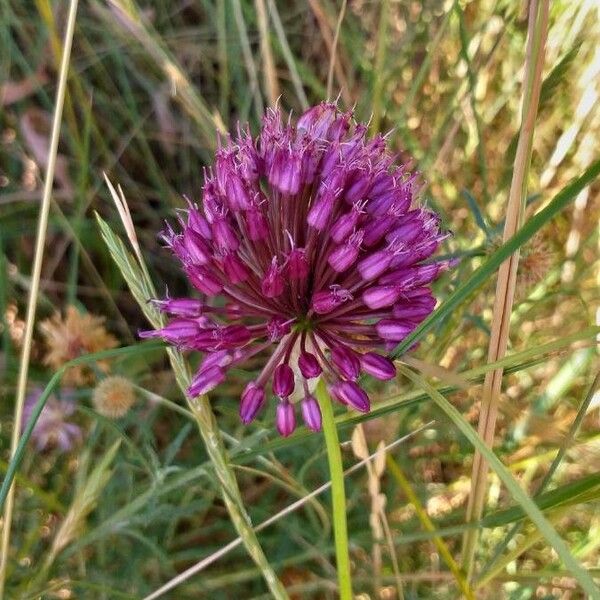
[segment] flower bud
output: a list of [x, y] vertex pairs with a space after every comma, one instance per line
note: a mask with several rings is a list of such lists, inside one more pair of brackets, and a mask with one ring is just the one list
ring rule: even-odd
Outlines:
[[276, 425], [279, 432], [283, 437], [289, 436], [294, 430], [296, 425], [295, 420], [295, 415], [294, 406], [289, 401], [285, 400], [278, 403], [276, 411]]
[[247, 424], [254, 420], [265, 400], [265, 394], [263, 388], [257, 386], [255, 382], [249, 382], [242, 393], [239, 412], [241, 420], [245, 424]]
[[315, 432], [320, 431], [322, 423], [322, 418], [320, 408], [316, 399], [312, 395], [308, 395], [301, 401], [301, 408], [303, 419], [308, 428]]
[[273, 380], [273, 391], [279, 398], [287, 398], [293, 391], [295, 386], [295, 382], [293, 370], [286, 364], [282, 363], [275, 368]]

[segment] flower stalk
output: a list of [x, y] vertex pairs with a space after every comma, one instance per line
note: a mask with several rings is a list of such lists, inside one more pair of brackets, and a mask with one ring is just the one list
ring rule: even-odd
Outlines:
[[316, 396], [321, 410], [323, 431], [326, 445], [332, 492], [332, 508], [339, 592], [341, 600], [352, 600], [352, 586], [350, 566], [346, 513], [346, 501], [343, 468], [339, 441], [331, 401], [324, 382], [321, 377], [316, 389]]

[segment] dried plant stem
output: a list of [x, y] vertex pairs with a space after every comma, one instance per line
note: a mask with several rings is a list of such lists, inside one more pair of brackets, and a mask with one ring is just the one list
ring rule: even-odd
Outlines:
[[340, 600], [352, 600], [352, 586], [349, 555], [349, 550], [346, 515], [346, 503], [343, 468], [339, 441], [330, 398], [322, 378], [316, 389], [316, 395], [321, 411], [323, 419], [323, 429], [326, 445], [331, 480], [332, 494], [332, 505], [336, 558]]
[[239, 35], [242, 54], [247, 72], [251, 91], [254, 101], [257, 118], [260, 119], [264, 111], [264, 107], [260, 91], [256, 69], [253, 57], [242, 8], [240, 0], [233, 0], [232, 6]]
[[[528, 40], [522, 102], [522, 120], [508, 201], [503, 239], [504, 243], [513, 236], [522, 224], [527, 190], [527, 179], [531, 158], [533, 136], [541, 86], [547, 32], [549, 0], [532, 0], [529, 15]], [[509, 326], [515, 291], [519, 254], [518, 249], [499, 268], [493, 312], [492, 328], [488, 352], [488, 362], [494, 362], [503, 358], [508, 344]], [[489, 448], [493, 445], [503, 373], [501, 368], [487, 373], [484, 383], [478, 432]], [[467, 522], [478, 521], [483, 511], [487, 488], [488, 465], [479, 452], [475, 452], [472, 470], [472, 485], [466, 515]], [[475, 551], [480, 531], [474, 528], [467, 531], [463, 540], [463, 568], [469, 580], [472, 575]]]
[[260, 35], [260, 46], [262, 57], [265, 86], [269, 103], [274, 107], [280, 94], [278, 81], [269, 36], [268, 17], [265, 2], [265, 0], [255, 0], [255, 4], [259, 31]]
[[333, 78], [337, 55], [337, 47], [342, 23], [345, 15], [347, 4], [347, 0], [343, 0], [336, 26], [331, 51], [330, 62], [327, 80], [327, 98], [331, 99], [333, 84]]
[[[26, 389], [34, 323], [36, 314], [37, 302], [51, 197], [65, 95], [71, 48], [74, 31], [78, 0], [71, 0], [68, 15], [62, 54], [50, 142], [47, 167], [37, 232], [34, 261], [31, 278], [31, 286], [29, 292], [27, 314], [20, 362], [11, 441], [11, 459], [15, 453], [19, 440], [24, 401]], [[3, 517], [3, 525], [0, 558], [0, 599], [3, 595], [8, 558], [14, 498], [14, 486], [11, 486], [8, 494]]]

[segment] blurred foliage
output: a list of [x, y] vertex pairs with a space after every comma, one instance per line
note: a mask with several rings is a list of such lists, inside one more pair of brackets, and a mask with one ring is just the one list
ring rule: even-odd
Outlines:
[[[184, 205], [183, 195], [199, 199], [203, 175], [221, 133], [247, 121], [255, 132], [262, 107], [269, 105], [257, 7], [252, 0], [183, 1], [89, 0], [79, 6], [38, 314], [41, 320], [71, 305], [101, 316], [122, 345], [129, 345], [147, 324], [103, 244], [92, 213], [97, 211], [118, 230], [121, 226], [103, 179], [103, 171], [124, 188], [143, 253], [159, 292], [167, 283], [173, 296], [186, 290], [186, 282], [156, 238], [165, 221]], [[111, 362], [111, 371], [136, 382], [140, 400], [126, 417], [112, 422], [91, 410], [92, 387], [79, 387], [77, 421], [87, 432], [82, 446], [70, 454], [28, 452], [20, 472], [8, 576], [9, 598], [140, 598], [234, 538], [204, 447], [186, 415], [169, 403], [180, 399], [162, 350], [142, 351]], [[422, 174], [424, 195], [454, 233], [443, 252], [461, 258], [460, 266], [436, 287], [442, 301], [499, 245], [518, 129], [526, 31], [526, 3], [505, 0], [353, 2], [349, 3], [340, 31], [333, 89], [342, 106], [355, 108], [356, 117], [385, 132], [402, 160], [413, 160]], [[599, 301], [598, 229], [599, 187], [595, 182], [523, 249], [509, 353], [519, 355], [507, 373], [496, 446], [502, 460], [529, 492], [537, 488], [573, 423], [599, 365], [593, 333], [547, 351], [543, 345], [581, 332], [593, 324]], [[394, 457], [437, 531], [422, 531], [422, 514], [387, 472], [379, 478], [395, 553], [382, 540], [381, 588], [374, 592], [368, 478], [363, 470], [347, 479], [348, 515], [356, 591], [382, 598], [397, 597], [392, 557], [396, 555], [406, 598], [454, 598], [459, 594], [454, 577], [431, 540], [440, 535], [455, 560], [459, 557], [472, 449], [431, 402], [403, 378], [389, 386], [373, 385], [373, 399], [401, 397], [383, 417], [365, 421], [365, 435], [372, 452], [381, 439], [391, 441], [435, 418], [435, 426], [394, 450]], [[35, 232], [66, 2], [2, 0], [0, 27], [0, 399], [0, 471], [7, 468], [12, 409]], [[600, 8], [591, 0], [553, 1], [540, 111], [535, 135], [528, 215], [535, 213], [597, 157], [599, 144]], [[220, 426], [228, 434], [244, 500], [256, 524], [325, 482], [328, 472], [321, 436], [299, 433], [282, 443], [271, 429], [272, 415], [246, 429], [237, 422], [237, 396], [251, 373], [238, 372], [211, 395]], [[296, 115], [325, 96], [332, 42], [341, 1], [267, 2], [268, 38], [282, 108]], [[597, 400], [593, 402], [539, 506], [588, 569], [600, 568], [597, 472], [600, 466]], [[469, 370], [485, 363], [494, 287], [493, 275], [485, 288], [437, 327], [416, 350], [426, 376], [438, 379], [451, 401], [471, 423], [476, 423], [480, 390]], [[323, 495], [259, 534], [268, 557], [295, 598], [333, 598], [335, 577], [327, 498]], [[488, 598], [581, 598], [574, 581], [527, 521], [511, 547], [524, 549], [480, 591]], [[255, 598], [267, 590], [248, 557], [238, 548], [166, 597]], [[477, 564], [485, 570], [511, 524], [523, 518], [510, 495], [493, 476]], [[36, 331], [30, 382], [44, 386], [53, 374], [44, 365], [45, 339]], [[96, 484], [64, 545], [65, 520], [81, 505], [87, 482], [96, 473]], [[469, 385], [460, 387], [433, 365], [463, 374]], [[355, 461], [349, 447], [344, 455], [348, 466]], [[351, 427], [339, 431], [349, 441]], [[44, 564], [44, 578], [33, 577]]]

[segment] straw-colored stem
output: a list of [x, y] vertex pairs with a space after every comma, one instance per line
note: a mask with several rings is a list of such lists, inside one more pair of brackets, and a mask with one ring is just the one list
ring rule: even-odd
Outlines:
[[372, 102], [372, 110], [371, 131], [374, 133], [379, 133], [382, 114], [382, 95], [385, 82], [385, 77], [383, 77], [387, 47], [387, 36], [389, 21], [389, 0], [382, 0], [380, 7], [380, 12], [377, 39], [377, 46], [373, 71]]
[[327, 80], [327, 97], [330, 101], [333, 89], [333, 78], [337, 55], [337, 49], [341, 27], [345, 15], [347, 4], [347, 0], [343, 0], [337, 22], [331, 50], [330, 61]]
[[316, 390], [316, 396], [320, 406], [323, 420], [323, 429], [326, 445], [331, 480], [332, 494], [332, 506], [336, 557], [340, 600], [352, 600], [352, 586], [349, 555], [349, 550], [346, 515], [346, 502], [344, 482], [344, 476], [339, 441], [330, 398], [324, 382], [321, 378]]
[[[549, 4], [548, 0], [533, 0], [530, 5], [527, 47], [521, 116], [522, 120], [508, 201], [503, 239], [505, 242], [513, 236], [522, 224], [526, 198], [528, 173], [531, 160], [532, 144], [540, 93], [547, 32]], [[518, 249], [499, 269], [493, 313], [493, 319], [488, 354], [488, 363], [504, 358], [508, 342], [510, 318], [514, 297], [519, 256]], [[489, 448], [493, 445], [503, 373], [503, 369], [497, 369], [486, 374], [483, 390], [478, 432]], [[487, 489], [488, 465], [479, 452], [475, 452], [472, 470], [472, 485], [466, 515], [467, 523], [479, 520], [483, 511]], [[472, 575], [476, 546], [480, 532], [474, 527], [466, 532], [463, 542], [463, 568], [469, 580]]]
[[263, 72], [265, 83], [265, 88], [270, 105], [275, 105], [280, 94], [278, 81], [269, 36], [268, 16], [265, 4], [265, 0], [255, 0], [255, 4], [259, 31], [260, 35], [260, 46], [263, 64]]
[[[19, 439], [27, 381], [37, 303], [51, 197], [65, 95], [69, 62], [77, 9], [78, 0], [71, 0], [64, 39], [62, 60], [61, 61], [49, 150], [49, 154], [37, 232], [34, 261], [31, 278], [25, 328], [20, 362], [11, 441], [11, 458], [15, 454]], [[4, 511], [0, 561], [0, 599], [3, 596], [8, 558], [14, 499], [14, 486], [10, 487]]]

